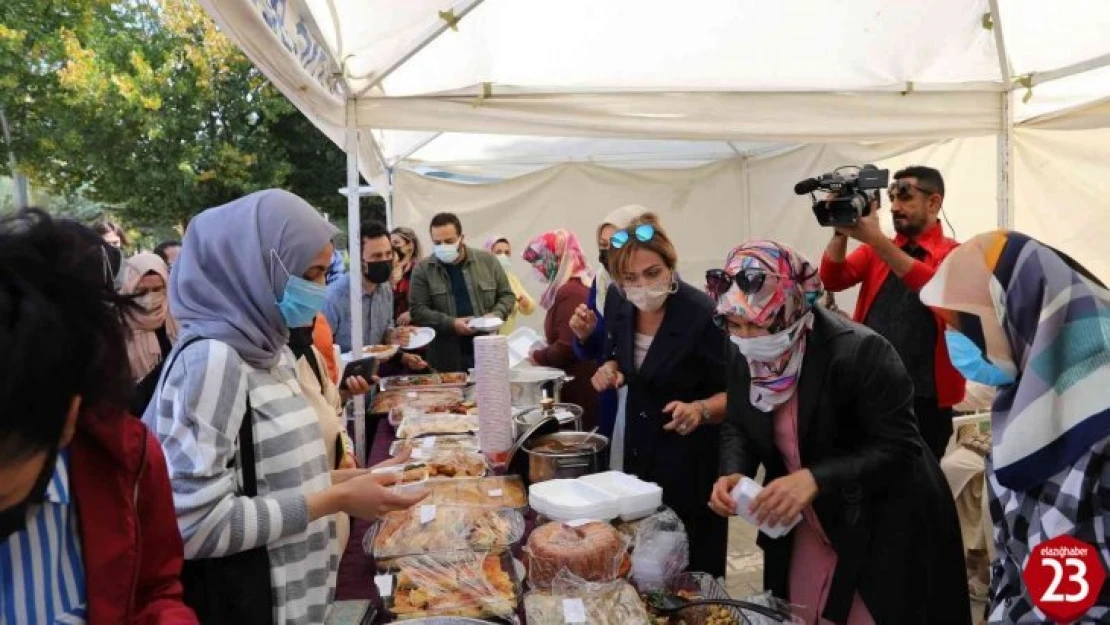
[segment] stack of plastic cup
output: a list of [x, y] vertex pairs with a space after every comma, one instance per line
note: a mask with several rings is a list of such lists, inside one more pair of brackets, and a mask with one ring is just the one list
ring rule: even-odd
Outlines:
[[496, 465], [505, 463], [513, 443], [511, 394], [509, 380], [509, 361], [508, 338], [500, 335], [478, 336], [474, 340], [475, 362], [475, 394], [479, 415], [479, 443], [481, 450]]

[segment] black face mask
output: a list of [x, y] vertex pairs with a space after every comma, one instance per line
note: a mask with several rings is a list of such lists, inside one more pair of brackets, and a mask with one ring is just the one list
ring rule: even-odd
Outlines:
[[364, 270], [364, 275], [366, 279], [375, 284], [381, 284], [387, 282], [392, 275], [393, 265], [392, 261], [379, 261], [366, 263]]
[[601, 249], [599, 253], [599, 261], [602, 266], [608, 268], [609, 250], [607, 249]]
[[58, 451], [55, 449], [47, 456], [47, 460], [30, 493], [24, 500], [14, 506], [0, 512], [0, 543], [6, 541], [11, 535], [24, 529], [26, 525], [28, 512], [31, 506], [41, 504], [45, 499], [45, 492], [54, 474]]

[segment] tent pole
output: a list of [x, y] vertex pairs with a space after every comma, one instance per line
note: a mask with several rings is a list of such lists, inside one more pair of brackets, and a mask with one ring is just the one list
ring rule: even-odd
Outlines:
[[392, 167], [387, 170], [388, 188], [383, 197], [385, 202], [385, 215], [387, 228], [391, 233], [394, 227], [393, 206], [393, 187], [394, 189], [393, 176], [394, 171]]
[[[1001, 128], [997, 138], [998, 164], [997, 181], [998, 185], [997, 196], [997, 226], [1003, 229], [1012, 229], [1014, 225], [1014, 217], [1012, 207], [1012, 201], [1014, 185], [1013, 140], [1013, 99], [1011, 91], [1007, 88], [1001, 95]], [[992, 28], [995, 39], [1001, 80], [1008, 88], [1012, 84], [1012, 71], [1006, 50], [1003, 28], [1000, 16], [998, 0], [989, 0]]]
[[[351, 354], [362, 354], [363, 343], [362, 286], [360, 266], [360, 204], [358, 160], [359, 146], [359, 134], [356, 117], [356, 101], [349, 97], [346, 102], [345, 147], [347, 160], [348, 249], [350, 269], [348, 273], [350, 277], [351, 335]], [[365, 397], [357, 394], [353, 399], [353, 408], [356, 456], [365, 464], [368, 457], [366, 438]]]

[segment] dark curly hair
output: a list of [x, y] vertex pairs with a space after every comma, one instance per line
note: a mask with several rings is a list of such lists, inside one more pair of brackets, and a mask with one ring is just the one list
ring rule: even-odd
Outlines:
[[54, 219], [41, 210], [28, 209], [0, 219], [0, 355], [0, 464], [19, 460], [37, 452], [53, 449], [60, 439], [72, 400], [80, 395], [83, 411], [114, 415], [127, 409], [132, 387], [121, 314], [131, 303], [112, 289], [106, 278], [112, 271], [104, 242], [93, 230], [74, 221]]

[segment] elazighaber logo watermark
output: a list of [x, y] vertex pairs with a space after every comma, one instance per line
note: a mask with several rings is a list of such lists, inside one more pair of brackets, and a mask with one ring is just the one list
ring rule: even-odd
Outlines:
[[1023, 572], [1026, 589], [1035, 606], [1049, 618], [1062, 625], [1073, 622], [1084, 616], [1097, 600], [1106, 579], [1106, 572], [1095, 547], [1069, 536], [1061, 536], [1040, 544], [1034, 548]]

